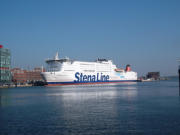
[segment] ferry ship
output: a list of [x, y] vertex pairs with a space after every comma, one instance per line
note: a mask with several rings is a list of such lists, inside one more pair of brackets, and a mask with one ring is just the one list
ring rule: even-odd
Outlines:
[[81, 61], [71, 60], [68, 58], [59, 59], [58, 53], [57, 52], [54, 58], [55, 59], [50, 59], [46, 60], [47, 66], [46, 72], [41, 73], [48, 86], [53, 86], [72, 85], [93, 84], [117, 83], [128, 82], [136, 82], [137, 80], [137, 73], [132, 71], [130, 65], [127, 65], [125, 70], [120, 68], [117, 68], [115, 64], [113, 64], [112, 60], [102, 59], [98, 59], [94, 62], [87, 62]]

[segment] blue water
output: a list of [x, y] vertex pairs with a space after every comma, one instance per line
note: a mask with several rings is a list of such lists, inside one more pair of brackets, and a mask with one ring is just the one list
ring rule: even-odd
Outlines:
[[38, 87], [20, 88], [0, 89], [0, 135], [121, 135], [180, 135], [180, 103], [178, 79], [168, 81], [148, 82], [140, 83], [116, 85], [77, 86], [55, 87]]

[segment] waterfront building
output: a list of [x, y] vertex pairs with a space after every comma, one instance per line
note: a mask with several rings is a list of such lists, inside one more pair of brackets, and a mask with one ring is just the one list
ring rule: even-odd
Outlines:
[[11, 57], [10, 50], [6, 48], [4, 48], [1, 44], [0, 46], [0, 85], [9, 84], [11, 83], [11, 74], [10, 70], [11, 62]]
[[11, 68], [12, 78], [13, 82], [16, 84], [26, 84], [35, 82], [40, 81], [44, 81], [41, 75], [41, 72], [45, 71], [44, 69], [40, 68], [35, 68], [32, 70], [25, 70], [18, 68], [13, 68], [12, 70]]
[[147, 76], [145, 76], [149, 79], [150, 78], [155, 80], [159, 80], [160, 78], [160, 72], [148, 72]]

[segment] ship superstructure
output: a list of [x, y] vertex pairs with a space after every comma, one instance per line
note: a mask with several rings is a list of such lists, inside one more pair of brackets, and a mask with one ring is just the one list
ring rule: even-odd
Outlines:
[[127, 65], [126, 70], [122, 69], [118, 69], [113, 63], [111, 60], [102, 59], [98, 59], [94, 62], [73, 61], [68, 58], [60, 59], [59, 59], [58, 54], [58, 52], [54, 58], [55, 59], [50, 59], [46, 60], [47, 65], [47, 69], [46, 72], [42, 72], [42, 74], [45, 80], [49, 86], [60, 85], [69, 85], [90, 84], [94, 84], [113, 83], [128, 82], [137, 81], [137, 73], [132, 71], [131, 72], [130, 65]]

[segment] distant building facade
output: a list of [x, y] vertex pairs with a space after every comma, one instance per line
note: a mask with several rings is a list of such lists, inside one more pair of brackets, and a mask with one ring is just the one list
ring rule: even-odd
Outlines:
[[13, 82], [17, 84], [25, 84], [34, 82], [39, 81], [44, 81], [41, 75], [41, 72], [44, 72], [45, 70], [41, 68], [34, 68], [34, 70], [25, 70], [18, 68], [13, 68], [12, 70], [11, 68], [12, 78]]
[[160, 72], [148, 72], [147, 76], [145, 77], [148, 78], [152, 78], [156, 80], [159, 80], [160, 78]]
[[12, 80], [11, 75], [10, 69], [11, 65], [11, 57], [10, 50], [5, 48], [1, 45], [0, 46], [0, 85], [9, 84], [11, 83], [11, 78]]

